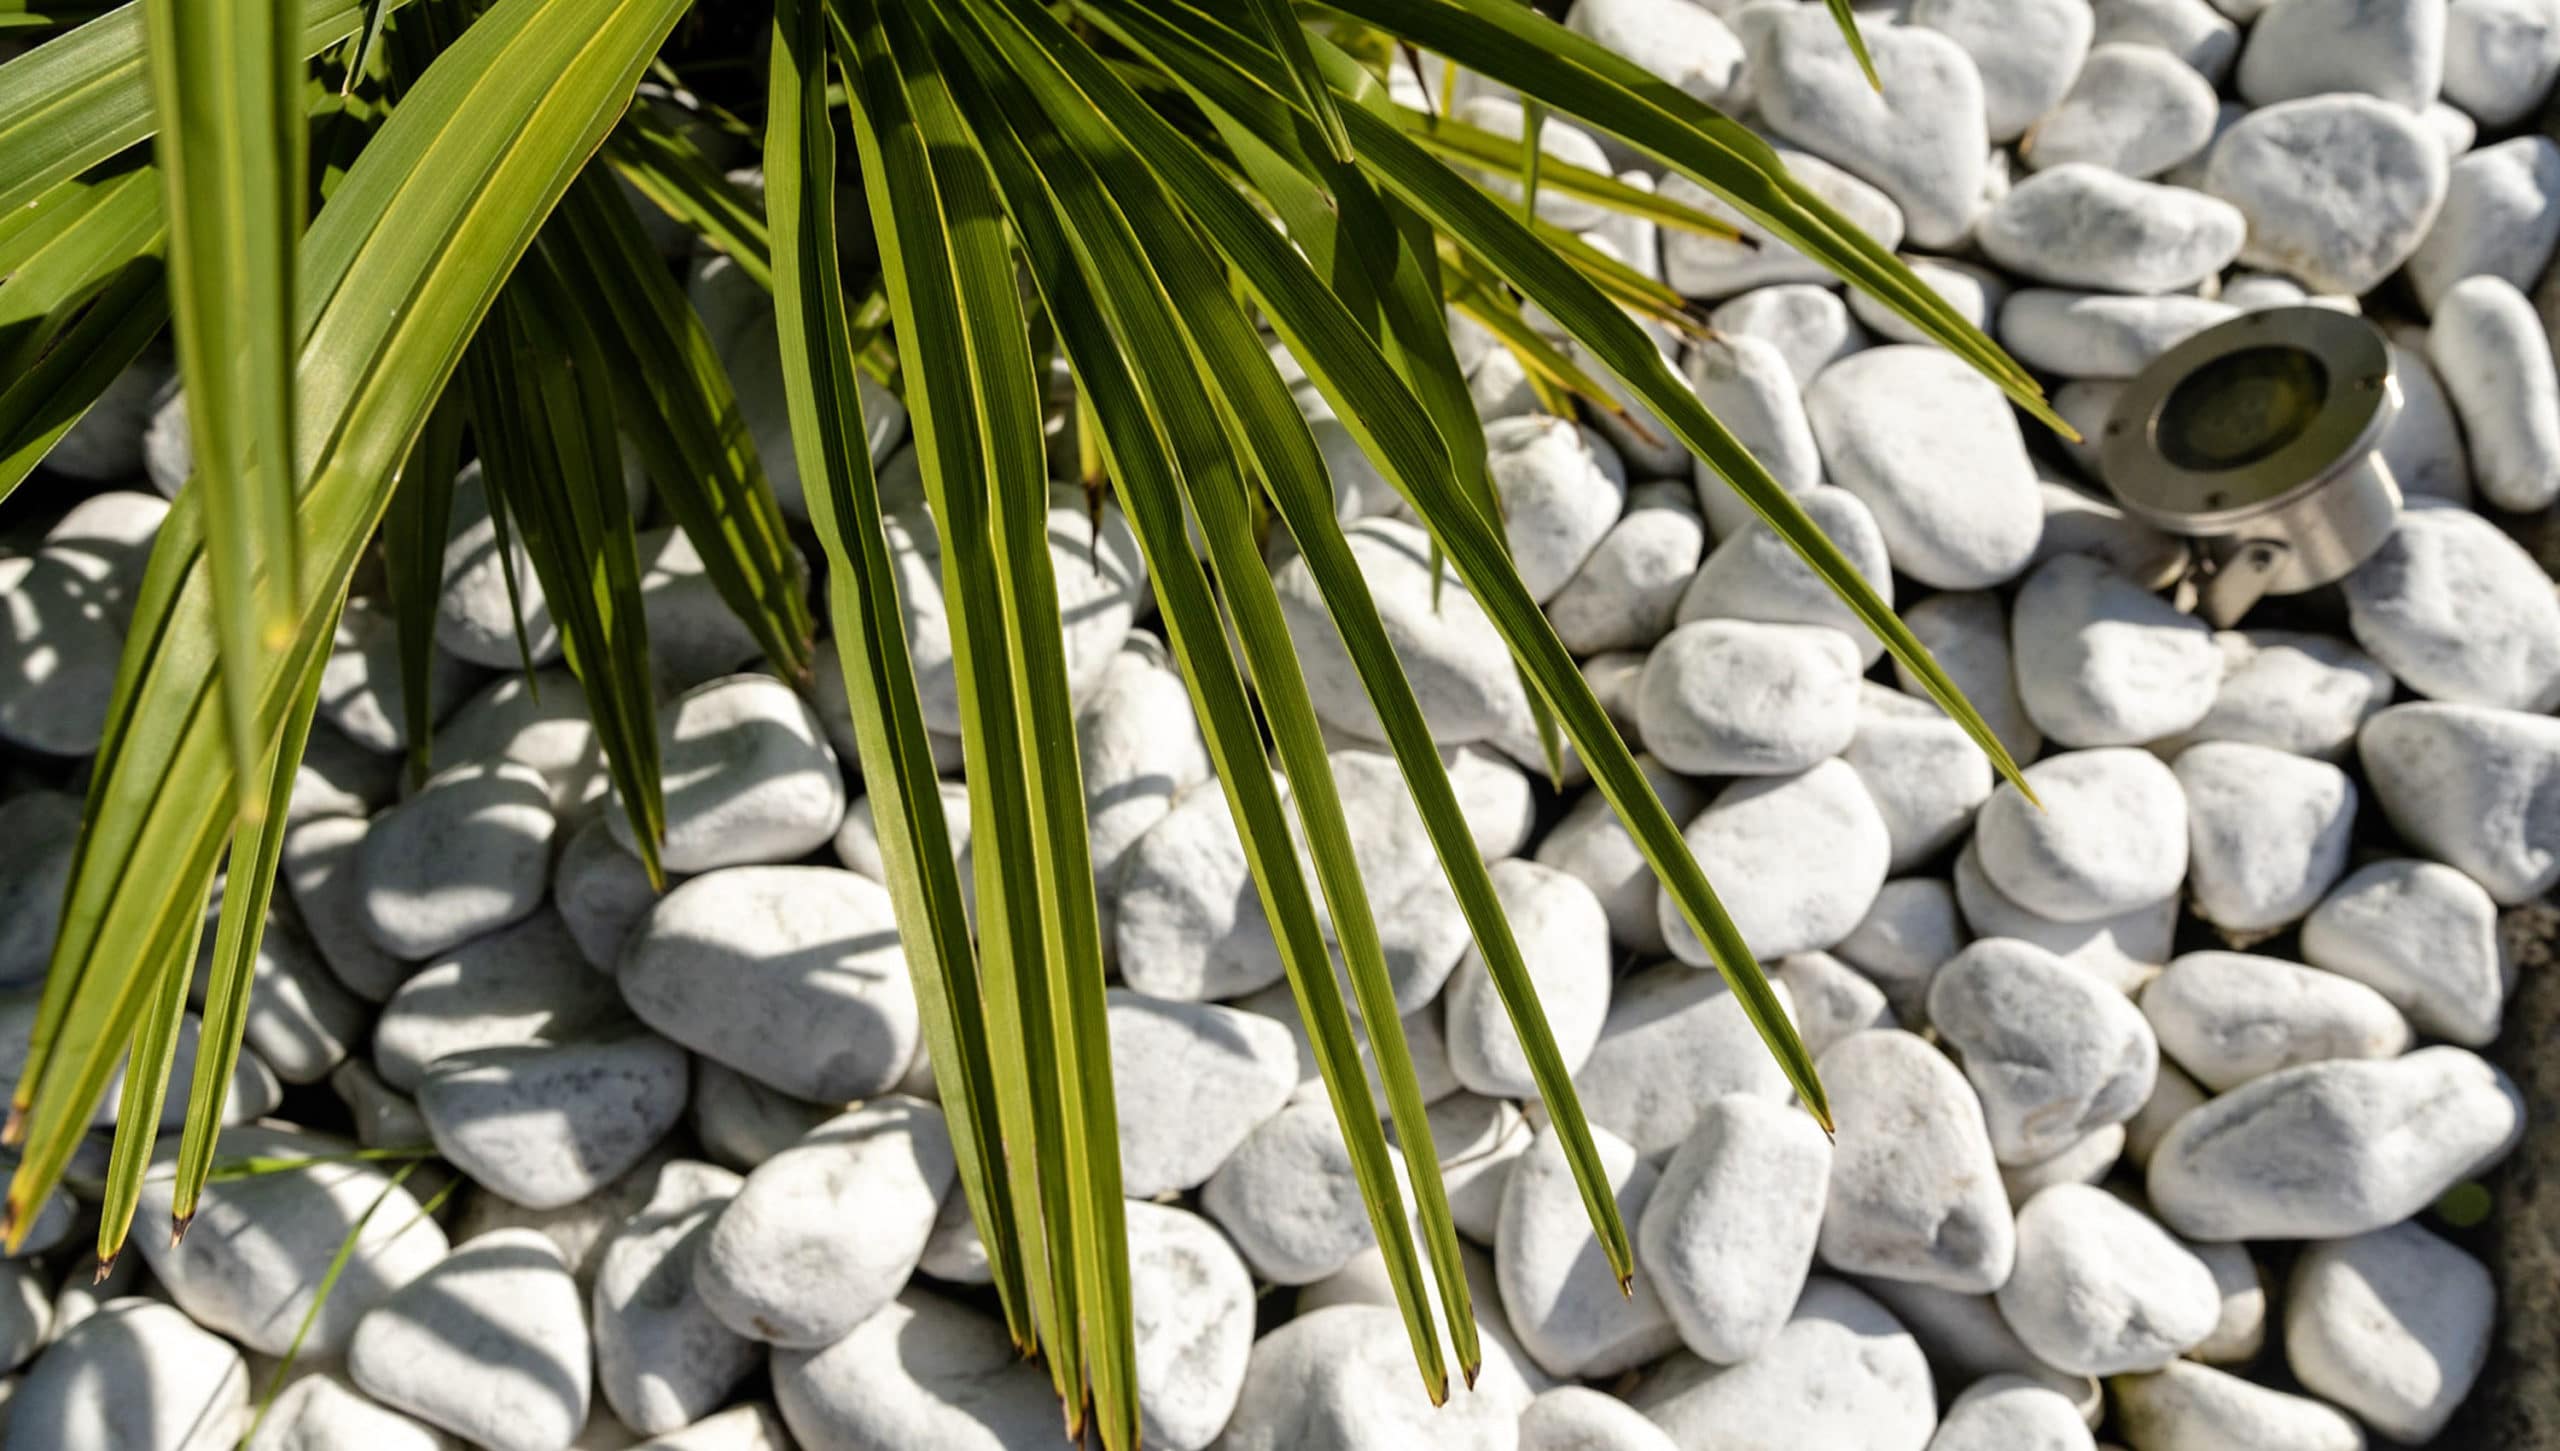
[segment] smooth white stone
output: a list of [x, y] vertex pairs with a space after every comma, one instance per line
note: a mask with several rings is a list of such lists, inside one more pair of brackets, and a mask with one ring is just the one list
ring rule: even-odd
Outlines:
[[2447, 8], [2445, 0], [2273, 0], [2253, 22], [2235, 75], [2239, 93], [2252, 107], [2341, 91], [2368, 94], [2413, 111], [2423, 110], [2438, 94], [2445, 68]]
[[2005, 1319], [2040, 1360], [2069, 1372], [2098, 1375], [2157, 1370], [2205, 1339], [2218, 1322], [2222, 1299], [2210, 1269], [2149, 1217], [2100, 1187], [2065, 1183], [2045, 1189], [2018, 1212], [2018, 1267], [1995, 1296]]
[[2497, 275], [2518, 289], [2530, 288], [2547, 266], [2560, 239], [2560, 146], [2544, 135], [2518, 137], [2460, 156], [2451, 165], [2445, 200], [2429, 232], [2405, 265], [2407, 274], [2422, 305], [2432, 310], [2454, 284], [2471, 275]]
[[2091, 50], [2068, 94], [2035, 124], [2021, 148], [2022, 159], [2035, 170], [2075, 162], [2092, 163], [2134, 178], [2150, 178], [2197, 155], [2213, 137], [2220, 104], [2211, 83], [2180, 59], [2154, 47], [2117, 42]]
[[[1892, 843], [1884, 821], [1854, 769], [1834, 758], [1795, 775], [1744, 778], [1731, 784], [1686, 827], [1683, 838], [1710, 882], [1716, 886], [1748, 950], [1764, 960], [1834, 946], [1865, 916], [1886, 876]], [[1685, 962], [1704, 967], [1712, 958], [1667, 888], [1661, 899], [1661, 927], [1671, 952]]]
[[2211, 1240], [2345, 1237], [2397, 1223], [2433, 1203], [2451, 1185], [2492, 1165], [2512, 1147], [2521, 1131], [2522, 1105], [2516, 1089], [2497, 1069], [2463, 1049], [2439, 1045], [2386, 1060], [2337, 1059], [2286, 1068], [2243, 1084], [2179, 1118], [2150, 1153], [2147, 1195], [2163, 1221], [2184, 1236]]
[[1748, 1359], [1779, 1335], [1804, 1288], [1828, 1190], [1832, 1145], [1801, 1108], [1747, 1094], [1732, 1094], [1711, 1104], [1665, 1166], [1637, 1227], [1637, 1259], [1691, 1353], [1723, 1365]]
[[1771, 9], [1740, 19], [1740, 32], [1750, 56], [1749, 80], [1759, 115], [1779, 134], [1881, 188], [1904, 211], [1913, 243], [1927, 248], [1947, 248], [1963, 238], [1980, 193], [1988, 136], [1981, 78], [1969, 54], [1953, 40], [1933, 30], [1899, 26], [1862, 26], [1864, 39], [1883, 88], [1871, 86], [1832, 17], [1819, 12]]
[[2306, 1388], [2346, 1408], [2383, 1436], [2412, 1445], [2429, 1443], [2442, 1431], [2472, 1387], [2490, 1351], [2497, 1294], [2491, 1274], [2478, 1260], [2412, 1221], [2352, 1238], [2309, 1246], [2296, 1264], [2285, 1297], [2285, 1359]]
[[2503, 905], [2516, 906], [2546, 891], [2560, 876], [2560, 723], [2542, 715], [2472, 706], [2412, 703], [2389, 708], [2372, 718], [2359, 735], [2359, 754], [2369, 785], [2395, 829], [2418, 851], [2465, 871]]
[[2212, 145], [2203, 189], [2237, 207], [2248, 226], [2240, 261], [2293, 276], [2317, 291], [2363, 294], [2387, 277], [2416, 249], [2433, 220], [2447, 188], [2449, 166], [2441, 146], [2410, 111], [2373, 97], [2339, 94], [2286, 101], [2256, 109]]
[[2188, 801], [2189, 891], [2197, 915], [2233, 934], [2271, 931], [2303, 917], [2345, 870], [2359, 797], [2353, 782], [2339, 767], [2271, 748], [2234, 742], [2204, 742], [2180, 752], [2173, 767]]
[[2192, 730], [2211, 708], [2221, 673], [2221, 656], [2206, 622], [2180, 611], [2131, 577], [2091, 555], [2063, 555], [2039, 565], [2019, 592], [2012, 617], [2012, 642], [2021, 701], [2046, 737], [2078, 748], [2134, 746]]
[[2022, 906], [2059, 921], [2090, 922], [2123, 914], [2176, 892], [2188, 866], [2187, 812], [2175, 774], [2147, 752], [2115, 748], [2064, 753], [2028, 767], [2023, 775], [2042, 803], [2041, 811], [2011, 784], [1996, 789], [1981, 811], [1976, 842], [1982, 868], [1990, 881]]
[[1817, 1063], [1833, 1104], [1837, 1128], [1828, 1197], [1819, 1240], [1823, 1262], [1845, 1272], [1911, 1280], [1965, 1293], [1987, 1293], [2009, 1278], [2015, 1250], [2014, 1224], [1979, 1101], [1962, 1075], [1928, 1042], [1901, 1030], [1877, 1030], [1851, 1035], [1828, 1050]]
[[781, 1091], [809, 1101], [841, 1103], [887, 1089], [901, 1079], [917, 1051], [921, 1029], [887, 891], [854, 873], [820, 867], [744, 867], [698, 876], [661, 899], [624, 953], [618, 977], [622, 993], [636, 1015], [685, 1046]]
[[1966, 1077], [1979, 1096], [1996, 1158], [2005, 1165], [2034, 1164], [2065, 1152], [2089, 1134], [2132, 1117], [2153, 1091], [2159, 1051], [2151, 1026], [2122, 994], [2030, 943], [1992, 938], [1972, 944], [1936, 972], [1927, 997], [1928, 1019], [1960, 1057]]
[[2496, 1037], [2506, 990], [2496, 904], [2475, 881], [2448, 866], [2404, 857], [2372, 862], [2347, 877], [2306, 917], [2301, 929], [2301, 953], [2309, 963], [2371, 987], [2401, 1010], [2417, 1030], [2477, 1049]]
[[2476, 484], [2492, 505], [2511, 511], [2536, 511], [2560, 497], [2560, 371], [2555, 370], [2548, 337], [2529, 299], [2504, 277], [2480, 273], [2454, 283], [2438, 298], [2428, 344], [2430, 358], [2464, 426]]
[[1807, 412], [1833, 480], [1869, 505], [1896, 568], [1928, 585], [1950, 590], [1979, 589], [2005, 581], [2021, 570], [2034, 550], [2042, 519], [2033, 470], [2009, 405], [1996, 386], [1941, 350], [1896, 344], [1863, 352], [1827, 368], [1806, 393]]
[[2161, 1048], [2200, 1083], [2216, 1093], [2298, 1064], [2345, 1059], [2390, 1059], [2406, 1051], [2413, 1039], [2406, 1021], [2379, 993], [2347, 978], [2279, 959], [2235, 952], [2198, 951], [2175, 958], [2141, 992], [2142, 1013], [2158, 1034]]
[[[1717, 618], [1831, 627], [1856, 648], [1861, 671], [1883, 656], [1884, 645], [1833, 588], [1767, 523], [1752, 517], [1724, 534], [1679, 597], [1676, 617], [1681, 624]], [[1894, 602], [1892, 572], [1881, 530], [1868, 506], [1846, 490], [1818, 484], [1795, 496], [1809, 519], [1846, 558], [1888, 607]]]
[[1980, 220], [1976, 242], [1991, 259], [2013, 272], [2056, 286], [2134, 293], [2165, 293], [2186, 288], [2220, 271], [2242, 250], [2247, 224], [2241, 212], [2226, 202], [2185, 189], [2146, 182], [2086, 162], [2069, 162], [2040, 171], [2017, 184]]

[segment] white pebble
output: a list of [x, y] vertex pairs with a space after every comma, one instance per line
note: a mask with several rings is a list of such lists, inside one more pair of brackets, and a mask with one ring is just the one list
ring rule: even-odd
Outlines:
[[2197, 915], [2230, 933], [2270, 932], [2306, 915], [2345, 869], [2359, 796], [2352, 781], [2339, 767], [2267, 747], [2234, 742], [2205, 742], [2180, 752], [2173, 767], [2188, 801], [2189, 889]]
[[2560, 496], [2560, 373], [2555, 373], [2549, 338], [2527, 297], [2502, 277], [2482, 273], [2456, 282], [2439, 297], [2429, 338], [2429, 355], [2463, 423], [2476, 483], [2492, 505], [2512, 511], [2538, 510]]

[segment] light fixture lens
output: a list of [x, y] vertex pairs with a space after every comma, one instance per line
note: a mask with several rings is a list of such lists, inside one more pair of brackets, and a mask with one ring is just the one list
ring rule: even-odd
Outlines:
[[[2238, 469], [2262, 461], [2298, 439], [2318, 416], [2329, 392], [2328, 371], [2317, 355], [2290, 345], [2272, 343], [2217, 356], [2176, 383], [2158, 413], [2154, 444], [2168, 461], [2182, 469], [2203, 473]], [[2255, 496], [2267, 496], [2289, 486], [2290, 481], [2263, 475], [2243, 481]], [[2212, 496], [2202, 501], [2206, 510], [2253, 502], [2255, 498]]]

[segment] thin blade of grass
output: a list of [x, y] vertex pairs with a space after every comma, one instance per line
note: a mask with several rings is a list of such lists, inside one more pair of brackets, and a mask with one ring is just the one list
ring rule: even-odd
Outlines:
[[805, 685], [814, 649], [815, 622], [809, 604], [806, 570], [749, 435], [733, 387], [700, 319], [655, 254], [637, 219], [598, 168], [588, 168], [565, 196], [546, 245], [558, 253], [557, 275], [579, 305], [609, 359], [619, 423], [637, 449], [665, 507], [700, 553], [708, 579], [785, 678]]
[[1306, 36], [1288, 0], [1248, 0], [1248, 5], [1271, 46], [1286, 64], [1299, 104], [1316, 118], [1327, 151], [1336, 162], [1348, 163], [1354, 160], [1350, 138], [1337, 111], [1333, 96], [1318, 73]]
[[303, 1155], [246, 1155], [217, 1161], [206, 1176], [207, 1184], [223, 1184], [316, 1165], [357, 1162], [406, 1162], [433, 1158], [438, 1155], [432, 1145], [352, 1149], [341, 1153]]
[[1974, 325], [1809, 187], [1792, 177], [1766, 140], [1620, 56], [1511, 0], [1325, 0], [1331, 7], [1429, 46], [1459, 65], [1527, 91], [1581, 120], [1654, 154], [1736, 207], [1759, 228], [1825, 265], [1882, 302], [2004, 388], [2014, 402], [2066, 436], [2074, 436], [2044, 398], [2039, 384]]
[[835, 227], [836, 139], [825, 96], [831, 69], [820, 0], [778, 0], [769, 91], [765, 197], [776, 272], [777, 320], [794, 441], [814, 531], [827, 555], [833, 632], [893, 902], [961, 1179], [1015, 1343], [1026, 1350], [1036, 1341], [1018, 1242], [1021, 1232], [1005, 1178], [991, 1054], [978, 974], [898, 599], [896, 570], [881, 515], [853, 363], [856, 350], [838, 272]]
[[1486, 330], [1517, 357], [1527, 373], [1592, 406], [1633, 422], [1633, 414], [1587, 371], [1527, 322], [1514, 301], [1482, 289], [1468, 287], [1451, 296], [1451, 305]]
[[[247, 1428], [242, 1432], [241, 1445], [253, 1443], [276, 1398], [288, 1382], [303, 1345], [353, 1255], [369, 1223], [420, 1164], [418, 1160], [403, 1164], [351, 1223], [313, 1291], [312, 1298], [283, 1356], [278, 1360]], [[460, 1182], [459, 1175], [430, 1202], [439, 1202]], [[421, 1217], [433, 1210], [422, 1205]]]
[[254, 825], [266, 806], [257, 778], [270, 743], [259, 730], [259, 662], [290, 641], [300, 550], [294, 516], [294, 284], [305, 191], [304, 69], [293, 18], [268, 0], [146, 0], [146, 57], [160, 137], [155, 149], [170, 233], [168, 256], [177, 352], [206, 523], [224, 713], [243, 825]]
[[733, 259], [747, 276], [769, 292], [774, 288], [772, 244], [765, 217], [711, 163], [683, 130], [667, 122], [655, 107], [635, 106], [607, 142], [603, 155], [617, 173], [663, 211]]
[[[1735, 244], [1748, 245], [1738, 226], [1662, 195], [1633, 186], [1614, 176], [1565, 162], [1550, 155], [1539, 161], [1541, 189], [1672, 228]], [[1496, 174], [1519, 175], [1525, 167], [1523, 143], [1448, 117], [1437, 118], [1399, 105], [1388, 114], [1411, 139], [1442, 158]]]
[[430, 682], [436, 648], [434, 630], [441, 593], [442, 569], [467, 410], [463, 389], [449, 389], [430, 415], [429, 422], [401, 468], [381, 529], [385, 590], [395, 627], [402, 694], [408, 780], [413, 787], [424, 783], [432, 757], [433, 703]]
[[392, 5], [392, 0], [365, 0], [366, 16], [350, 42], [344, 61], [340, 96], [351, 94], [357, 79], [364, 75], [376, 55]]
[[1863, 35], [1852, 0], [1826, 0], [1828, 10], [1841, 31], [1866, 80], [1875, 91], [1882, 93], [1883, 87]]
[[1650, 277], [1571, 231], [1538, 218], [1530, 228], [1555, 251], [1613, 299], [1650, 317], [1701, 335], [1707, 330], [1694, 314], [1690, 301], [1659, 279]]
[[[294, 647], [262, 663], [260, 725], [280, 732], [292, 683], [328, 643], [328, 623], [387, 503], [390, 484], [495, 292], [582, 160], [593, 152], [683, 7], [679, 0], [498, 0], [411, 90], [340, 184], [303, 242], [297, 474], [309, 564], [299, 582]], [[91, 794], [51, 965], [5, 1135], [24, 1147], [1, 1226], [16, 1244], [67, 1164], [161, 967], [194, 939], [237, 789], [213, 699], [214, 650], [201, 509], [189, 489], [173, 505], [144, 574], [93, 772]]]
[[[261, 765], [258, 786], [266, 801], [260, 817], [236, 827], [230, 848], [176, 1173], [170, 1231], [173, 1244], [184, 1237], [210, 1170], [244, 1036], [249, 1003], [286, 829], [287, 810], [314, 716], [327, 657], [315, 652], [309, 659], [280, 736]], [[128, 1201], [115, 1231], [120, 1245], [133, 1210]], [[102, 1218], [101, 1263], [113, 1258]], [[140, 1174], [137, 1168], [130, 1192], [139, 1195]], [[121, 1155], [125, 1137], [120, 1133], [115, 1150]], [[141, 1157], [148, 1162], [148, 1144], [142, 1145]]]
[[665, 827], [651, 665], [639, 579], [638, 552], [617, 443], [610, 367], [546, 248], [537, 248], [522, 264], [476, 341], [468, 363], [473, 422], [493, 517], [512, 515], [561, 639], [563, 656], [581, 686], [602, 754], [651, 886], [663, 891], [666, 876], [658, 858]]
[[171, 963], [165, 970], [136, 1032], [126, 1065], [117, 1124], [99, 1208], [95, 1252], [100, 1280], [110, 1271], [124, 1243], [138, 1205], [143, 1178], [150, 1165], [185, 1014], [192, 969], [192, 954]]

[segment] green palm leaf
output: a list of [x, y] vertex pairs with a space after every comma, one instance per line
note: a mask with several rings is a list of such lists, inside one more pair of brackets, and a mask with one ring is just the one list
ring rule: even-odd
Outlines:
[[[990, 147], [1008, 176], [1007, 197], [1039, 281], [1091, 396], [1105, 454], [1132, 472], [1118, 479], [1152, 566], [1174, 572], [1159, 584], [1169, 625], [1208, 597], [1189, 593], [1196, 571], [1177, 501], [1187, 499], [1207, 539], [1226, 605], [1268, 716], [1398, 1123], [1421, 1123], [1422, 1106], [1321, 736], [1278, 605], [1251, 538], [1249, 488], [1214, 422], [1216, 412], [1166, 300], [1149, 279], [1130, 222], [1121, 222], [1084, 157], [1060, 142], [1078, 130], [1073, 95], [1053, 77], [1023, 69], [1023, 88], [1060, 103], [1035, 109], [1013, 95], [1010, 143]], [[1258, 741], [1219, 680], [1200, 692], [1204, 718], [1270, 920], [1283, 935], [1284, 965], [1307, 1026], [1432, 1397], [1445, 1397], [1445, 1382], [1387, 1145], [1359, 1065], [1356, 1041], [1292, 853], [1268, 849], [1289, 837]], [[1425, 1152], [1411, 1160], [1443, 1292], [1450, 1284], [1462, 1370], [1471, 1380], [1478, 1358], [1454, 1236], [1435, 1163]], [[1250, 326], [1214, 284], [1208, 307], [1250, 336]], [[1200, 642], [1175, 641], [1188, 675], [1210, 667]], [[1106, 300], [1110, 323], [1091, 314], [1084, 283]], [[1136, 210], [1153, 198], [1122, 187], [1113, 199]], [[1248, 343], [1253, 363], [1279, 384], [1258, 343]], [[1136, 365], [1134, 380], [1116, 364], [1124, 355]], [[1137, 485], [1171, 481], [1171, 494]]]
[[[325, 646], [338, 599], [385, 506], [398, 469], [497, 290], [578, 165], [598, 145], [682, 7], [678, 0], [501, 0], [423, 75], [341, 183], [303, 244], [296, 461], [307, 564], [296, 592], [294, 642], [261, 672], [257, 715], [262, 737], [281, 730], [291, 689]], [[192, 944], [236, 787], [209, 698], [215, 662], [202, 512], [192, 489], [169, 514], [145, 576], [100, 751], [59, 938], [6, 1137], [25, 1146], [7, 1198], [6, 1227], [14, 1244], [65, 1167], [159, 970]]]
[[553, 261], [539, 248], [520, 267], [481, 331], [467, 366], [472, 417], [493, 517], [512, 516], [559, 633], [564, 657], [578, 680], [638, 854], [653, 886], [665, 886], [659, 851], [665, 828], [653, 691], [637, 547], [616, 437], [611, 366]]
[[1106, 1445], [1135, 1445], [1137, 1408], [1117, 1159], [1108, 1149], [1112, 1116], [1101, 954], [1074, 737], [1047, 540], [1047, 493], [1038, 392], [1001, 209], [986, 168], [941, 72], [946, 54], [916, 15], [843, 0], [833, 10], [851, 76], [857, 136], [903, 351], [917, 451], [939, 538], [956, 655], [990, 1020], [997, 1036], [1021, 1044], [1020, 1073], [1000, 1073], [999, 1107], [1017, 1206], [1037, 1204], [1044, 1261], [1024, 1256], [1070, 1438], [1083, 1434], [1088, 1387]]
[[146, 56], [160, 137], [156, 149], [170, 230], [169, 271], [178, 353], [206, 527], [225, 723], [244, 826], [254, 826], [266, 803], [259, 770], [271, 744], [259, 735], [257, 663], [289, 644], [300, 549], [294, 519], [294, 271], [303, 218], [306, 155], [301, 65], [290, 20], [266, 0], [146, 0]]
[[[283, 731], [260, 764], [255, 786], [263, 797], [263, 810], [242, 822], [232, 841], [175, 1177], [172, 1236], [184, 1236], [206, 1183], [240, 1053], [249, 1001], [286, 829], [286, 812], [317, 704], [326, 656], [314, 651], [293, 690]], [[140, 1148], [131, 1165], [119, 1162], [110, 1176], [110, 1200], [121, 1212], [100, 1218], [99, 1255], [102, 1267], [111, 1261], [128, 1230], [158, 1113], [156, 1094], [145, 1119], [117, 1137], [116, 1152], [121, 1162], [130, 1136]], [[180, 958], [171, 980], [183, 984], [193, 971], [192, 953]], [[333, 610], [328, 631], [334, 637], [337, 620]], [[134, 1062], [144, 1056], [138, 1043]]]
[[776, 272], [777, 319], [795, 443], [812, 521], [829, 561], [829, 602], [867, 789], [959, 1171], [1016, 1344], [1027, 1351], [1034, 1344], [1017, 1213], [1005, 1175], [991, 1050], [978, 973], [896, 591], [896, 573], [882, 519], [853, 366], [856, 347], [836, 266], [836, 140], [824, 97], [831, 68], [819, 0], [781, 0], [777, 12], [768, 122], [766, 199]]
[[1289, 0], [1248, 0], [1248, 7], [1274, 50], [1285, 61], [1297, 99], [1316, 118], [1330, 156], [1337, 162], [1347, 163], [1354, 159], [1350, 141], [1329, 89], [1318, 71], [1304, 31], [1294, 13]]
[[442, 397], [397, 477], [381, 529], [385, 589], [396, 632], [409, 783], [424, 784], [432, 757], [434, 633], [453, 496], [467, 411], [458, 387]]
[[0, 363], [0, 482], [0, 499], [8, 496], [121, 370], [139, 354], [166, 319], [163, 259], [167, 237], [156, 170], [138, 165], [98, 177], [64, 181], [0, 221]]
[[603, 154], [615, 171], [655, 205], [736, 262], [745, 274], [768, 292], [775, 288], [773, 249], [765, 218], [706, 158], [688, 135], [665, 119], [655, 107], [636, 105], [608, 140]]
[[1870, 294], [2003, 387], [2013, 401], [2066, 436], [2075, 436], [2044, 399], [2040, 385], [1975, 326], [1810, 188], [1792, 178], [1769, 144], [1748, 129], [1598, 44], [1508, 0], [1330, 0], [1334, 7], [1436, 50], [1458, 64], [1524, 91], [1665, 161], [1738, 209], [1760, 229], [1813, 258]]
[[[1713, 236], [1735, 228], [1607, 175], [1543, 157], [1541, 118], [1570, 115], [1695, 177], [1766, 235], [1834, 268], [2051, 421], [2033, 380], [1735, 123], [1516, 0], [1331, 0], [1331, 8], [1520, 92], [1527, 121], [1517, 139], [1396, 106], [1343, 49], [1373, 38], [1289, 0], [780, 0], [766, 88], [763, 209], [722, 174], [747, 126], [705, 101], [724, 137], [699, 144], [672, 107], [630, 105], [639, 78], [727, 95], [736, 58], [696, 52], [706, 26], [654, 60], [689, 0], [426, 0], [382, 28], [395, 0], [139, 0], [0, 66], [0, 498], [175, 313], [204, 476], [172, 508], [138, 591], [38, 1022], [5, 1137], [24, 1145], [4, 1227], [15, 1240], [66, 1167], [121, 1056], [129, 1086], [99, 1227], [102, 1255], [123, 1242], [154, 1139], [215, 871], [230, 859], [179, 1166], [179, 1227], [209, 1176], [289, 795], [339, 608], [379, 534], [416, 767], [427, 751], [434, 613], [460, 434], [476, 432], [494, 511], [538, 571], [645, 858], [661, 821], [645, 625], [616, 434], [630, 444], [721, 595], [784, 677], [807, 681], [814, 647], [808, 580], [709, 335], [626, 193], [629, 189], [774, 292], [792, 447], [820, 548], [854, 734], [960, 1177], [1017, 1347], [1043, 1352], [1071, 1434], [1127, 1451], [1141, 1427], [1100, 937], [1051, 532], [1042, 365], [1056, 348], [1074, 373], [1077, 480], [1131, 523], [1430, 1395], [1448, 1392], [1435, 1288], [1458, 1369], [1472, 1382], [1482, 1354], [1452, 1214], [1323, 730], [1265, 559], [1265, 531], [1285, 529], [1375, 710], [1615, 1269], [1631, 1273], [1627, 1235], [1567, 1071], [1423, 714], [1338, 520], [1322, 453], [1260, 330], [1266, 323], [1409, 508], [1507, 643], [1552, 766], [1569, 739], [1815, 1115], [1823, 1089], [1764, 975], [1516, 570], [1446, 309], [1473, 315], [1519, 355], [1548, 403], [1643, 412], [1726, 478], [2014, 778], [2017, 767], [1874, 591], [1673, 374], [1645, 321], [1701, 329], [1678, 293], [1534, 213], [1545, 190]], [[924, 717], [856, 370], [891, 386], [909, 408], [955, 653], [979, 921], [965, 913]], [[881, 265], [877, 277], [839, 275], [836, 104], [845, 105]], [[124, 155], [166, 118], [156, 169]], [[327, 201], [301, 235], [306, 164]]]
[[[5, 213], [155, 133], [154, 102], [146, 81], [144, 0], [133, 0], [78, 28], [52, 39], [0, 69], [0, 213]], [[289, 38], [297, 60], [312, 56], [359, 30], [367, 18], [367, 0], [275, 0], [289, 14], [298, 9], [301, 23]], [[395, 8], [409, 0], [383, 0]]]
[[796, 683], [808, 680], [814, 636], [805, 569], [751, 441], [734, 390], [704, 325], [655, 257], [637, 218], [592, 167], [565, 195], [544, 246], [554, 254], [553, 272], [565, 297], [574, 298], [607, 356], [618, 420], [636, 447], [661, 501], [702, 556], [706, 576], [778, 670]]

